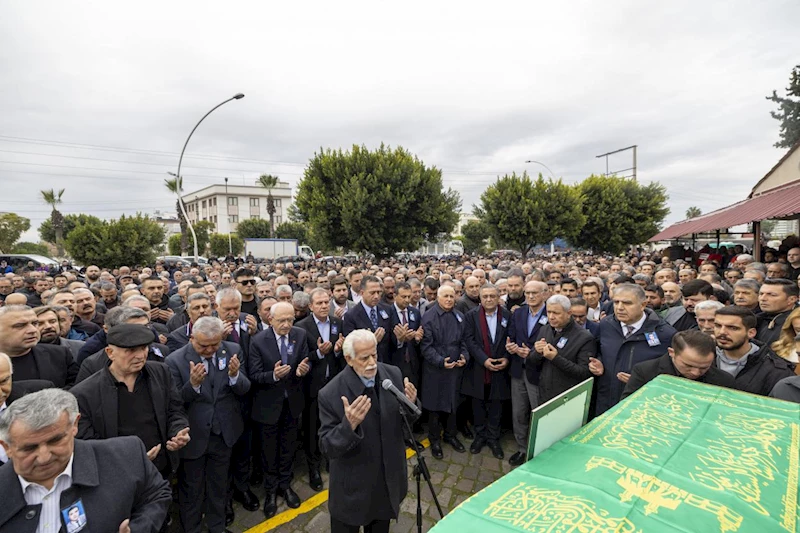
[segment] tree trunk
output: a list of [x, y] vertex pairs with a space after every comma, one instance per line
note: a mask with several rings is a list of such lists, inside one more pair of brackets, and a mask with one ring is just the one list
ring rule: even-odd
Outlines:
[[267, 210], [269, 215], [270, 229], [270, 237], [275, 239], [274, 217], [275, 209], [274, 204], [274, 200], [272, 196], [271, 191], [268, 192], [267, 206]]
[[181, 251], [181, 255], [186, 255], [188, 248], [188, 227], [187, 220], [184, 218], [179, 199], [176, 203], [177, 214], [181, 231], [181, 241], [180, 245]]
[[57, 250], [57, 254], [60, 259], [64, 256], [63, 237], [63, 215], [54, 208], [51, 214], [51, 223], [53, 226], [55, 234]]

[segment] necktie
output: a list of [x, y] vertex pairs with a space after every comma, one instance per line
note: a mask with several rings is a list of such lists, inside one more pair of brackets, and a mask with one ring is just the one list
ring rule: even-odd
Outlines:
[[625, 327], [627, 331], [626, 330], [625, 338], [629, 338], [633, 333], [635, 328], [631, 325], [626, 325]]
[[376, 309], [373, 307], [370, 312], [370, 318], [373, 330], [373, 331], [377, 330], [378, 326], [378, 321]]
[[240, 336], [236, 329], [235, 324], [232, 330], [231, 329], [230, 337], [231, 341], [240, 344]]
[[281, 339], [280, 351], [282, 364], [288, 364], [288, 347], [285, 336], [282, 336]]
[[[401, 324], [403, 325], [407, 325], [407, 311], [405, 308], [402, 312], [401, 319]], [[406, 363], [410, 362], [410, 356], [409, 352], [410, 346], [406, 345], [405, 348], [404, 358]]]

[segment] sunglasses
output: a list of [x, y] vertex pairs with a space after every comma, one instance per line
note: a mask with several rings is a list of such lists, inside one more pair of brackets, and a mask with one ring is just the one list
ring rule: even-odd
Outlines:
[[254, 285], [256, 284], [256, 280], [254, 279], [251, 279], [247, 280], [237, 281], [237, 283], [244, 285]]

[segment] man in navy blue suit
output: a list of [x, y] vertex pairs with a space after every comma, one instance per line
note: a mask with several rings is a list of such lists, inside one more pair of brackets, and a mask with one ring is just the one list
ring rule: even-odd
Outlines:
[[588, 330], [594, 337], [597, 337], [597, 333], [599, 329], [599, 323], [587, 319], [588, 307], [586, 300], [582, 298], [572, 298], [570, 301], [571, 304], [570, 313], [573, 319], [578, 326]]
[[379, 303], [383, 291], [381, 281], [375, 276], [367, 275], [361, 279], [361, 301], [346, 313], [343, 320], [344, 336], [349, 335], [353, 331], [359, 329], [367, 329], [373, 332], [378, 342], [377, 350], [379, 362], [390, 363], [390, 341], [391, 321], [388, 308]]
[[542, 326], [547, 324], [547, 316], [544, 304], [550, 294], [546, 283], [539, 281], [529, 281], [524, 288], [526, 304], [519, 307], [513, 314], [509, 328], [506, 349], [511, 358], [510, 366], [513, 433], [519, 449], [509, 459], [509, 463], [515, 467], [523, 463], [526, 456], [531, 410], [539, 405], [538, 380], [538, 368], [526, 369], [526, 360], [538, 338], [537, 334]]
[[300, 507], [300, 499], [290, 486], [293, 475], [292, 468], [297, 438], [299, 421], [304, 407], [304, 395], [303, 382], [311, 367], [305, 329], [293, 327], [295, 315], [292, 303], [278, 301], [271, 309], [271, 328], [256, 334], [251, 340], [248, 365], [255, 388], [252, 410], [252, 419], [261, 425], [263, 461], [265, 472], [264, 482], [266, 494], [263, 508], [266, 518], [274, 516], [277, 510], [276, 496], [281, 494], [290, 508]]
[[411, 285], [406, 282], [399, 282], [396, 287], [394, 303], [390, 308], [391, 326], [391, 357], [389, 363], [401, 369], [402, 375], [407, 378], [419, 389], [420, 383], [421, 362], [420, 345], [424, 332], [421, 326], [421, 315], [418, 310], [410, 306], [412, 291]]

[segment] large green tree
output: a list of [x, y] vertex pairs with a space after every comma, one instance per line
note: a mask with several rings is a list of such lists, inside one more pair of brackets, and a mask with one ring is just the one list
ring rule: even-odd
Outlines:
[[275, 233], [277, 238], [288, 239], [296, 239], [299, 244], [308, 244], [308, 232], [305, 224], [298, 222], [284, 222], [276, 228]]
[[[88, 223], [100, 223], [102, 220], [95, 216], [84, 214], [68, 214], [63, 217], [63, 239], [66, 240], [70, 232], [80, 225]], [[51, 219], [47, 219], [39, 225], [38, 232], [41, 240], [48, 243], [56, 244], [56, 234]]]
[[537, 244], [547, 243], [557, 238], [572, 240], [582, 228], [586, 219], [581, 210], [581, 198], [577, 188], [565, 184], [560, 180], [544, 179], [541, 174], [534, 182], [525, 172], [520, 176], [514, 174], [501, 177], [481, 194], [480, 205], [475, 209], [475, 213], [498, 241], [508, 243], [525, 255]]
[[471, 254], [484, 254], [486, 251], [486, 243], [490, 233], [489, 229], [486, 224], [478, 220], [470, 220], [463, 225], [461, 230], [462, 236], [462, 241], [466, 253]]
[[271, 229], [270, 222], [265, 219], [255, 219], [251, 218], [242, 220], [237, 224], [236, 234], [243, 239], [262, 238], [271, 238]]
[[[210, 257], [226, 257], [229, 253], [229, 236], [226, 234], [215, 234], [210, 235], [209, 251]], [[235, 234], [230, 234], [230, 245], [232, 252], [235, 256], [241, 255], [244, 249], [244, 242], [241, 237]]]
[[772, 117], [780, 122], [780, 141], [773, 146], [780, 148], [791, 148], [800, 141], [800, 65], [796, 65], [791, 71], [789, 85], [786, 89], [786, 96], [778, 96], [777, 91], [773, 90], [772, 96], [765, 97], [778, 105], [778, 110], [769, 112]]
[[586, 215], [586, 223], [573, 243], [582, 248], [591, 249], [595, 252], [621, 253], [630, 245], [642, 243], [657, 233], [669, 211], [666, 190], [661, 184], [654, 182], [644, 185], [631, 179], [612, 176], [592, 176], [580, 183], [579, 188], [583, 201], [583, 210]]
[[434, 167], [428, 167], [412, 154], [400, 147], [393, 149], [382, 144], [378, 149], [371, 151], [364, 146], [354, 145], [351, 151], [333, 150], [322, 150], [311, 159], [298, 186], [295, 201], [300, 217], [307, 221], [310, 231], [321, 246], [326, 249], [343, 248], [356, 251], [371, 252], [380, 257], [385, 257], [404, 250], [415, 250], [426, 240], [435, 240], [442, 234], [449, 234], [457, 222], [461, 202], [457, 192], [443, 187], [441, 171]]
[[210, 240], [210, 235], [215, 229], [214, 223], [206, 220], [199, 221], [194, 224], [194, 228], [198, 245], [198, 254], [204, 255]]
[[50, 220], [55, 232], [55, 243], [57, 247], [57, 255], [62, 258], [64, 251], [64, 217], [58, 209], [58, 205], [62, 204], [62, 199], [65, 189], [61, 189], [57, 192], [52, 188], [49, 190], [44, 190], [40, 191], [43, 201], [52, 207]]
[[181, 246], [182, 234], [172, 234], [168, 239], [167, 248], [169, 255], [181, 256]]
[[155, 261], [156, 251], [164, 242], [164, 228], [146, 215], [138, 214], [130, 217], [123, 216], [118, 220], [104, 221], [82, 225], [73, 230], [66, 240], [66, 249], [76, 262], [84, 264], [95, 264], [106, 267], [117, 267], [123, 265], [149, 264]]
[[32, 254], [41, 255], [47, 257], [51, 253], [48, 247], [44, 244], [28, 242], [18, 242], [13, 247], [11, 253], [18, 254]]
[[30, 228], [30, 220], [20, 216], [15, 213], [4, 213], [0, 215], [0, 252], [6, 253], [10, 253], [14, 245], [19, 239], [22, 234]]

